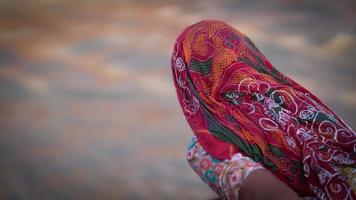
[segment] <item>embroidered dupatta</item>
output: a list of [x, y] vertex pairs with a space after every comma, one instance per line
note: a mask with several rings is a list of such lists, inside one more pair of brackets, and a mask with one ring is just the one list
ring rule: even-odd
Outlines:
[[299, 84], [279, 72], [256, 47], [248, 37], [221, 21], [205, 20], [188, 27], [180, 34], [175, 43], [171, 61], [173, 78], [180, 105], [188, 122], [199, 142], [210, 155], [221, 160], [230, 159], [237, 151], [260, 163], [267, 169], [301, 195], [314, 195], [321, 199], [355, 199], [355, 191], [352, 191], [354, 178], [350, 176], [350, 171], [355, 171], [356, 149], [356, 133], [315, 96]]

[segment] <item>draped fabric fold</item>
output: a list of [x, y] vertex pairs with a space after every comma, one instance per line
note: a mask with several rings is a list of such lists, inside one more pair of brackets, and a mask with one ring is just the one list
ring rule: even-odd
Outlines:
[[215, 158], [220, 160], [229, 159], [238, 152], [260, 163], [267, 169], [301, 195], [314, 195], [321, 199], [355, 199], [355, 185], [356, 133], [349, 127], [329, 108], [315, 96], [302, 86], [278, 71], [256, 47], [248, 37], [221, 21], [206, 20], [197, 23], [185, 29], [176, 40], [171, 61], [173, 78], [180, 105], [187, 120], [199, 142], [208, 153]]

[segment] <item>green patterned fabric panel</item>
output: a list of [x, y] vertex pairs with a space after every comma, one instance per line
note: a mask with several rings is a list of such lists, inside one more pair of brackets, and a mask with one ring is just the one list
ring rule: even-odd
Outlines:
[[202, 73], [204, 75], [208, 75], [210, 73], [211, 69], [212, 59], [206, 60], [208, 61], [201, 62], [197, 60], [192, 59], [190, 63], [190, 66], [193, 71], [196, 71]]

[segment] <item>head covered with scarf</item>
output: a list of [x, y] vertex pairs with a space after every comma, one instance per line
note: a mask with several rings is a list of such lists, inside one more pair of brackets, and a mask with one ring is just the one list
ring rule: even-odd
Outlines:
[[180, 105], [188, 122], [199, 142], [208, 153], [215, 158], [221, 160], [230, 159], [237, 151], [260, 163], [267, 169], [301, 195], [314, 195], [321, 199], [355, 199], [355, 179], [349, 171], [355, 171], [356, 149], [356, 133], [314, 95], [297, 83], [279, 72], [256, 47], [250, 39], [242, 33], [221, 21], [205, 20], [188, 27], [180, 34], [175, 43], [171, 62], [174, 82]]

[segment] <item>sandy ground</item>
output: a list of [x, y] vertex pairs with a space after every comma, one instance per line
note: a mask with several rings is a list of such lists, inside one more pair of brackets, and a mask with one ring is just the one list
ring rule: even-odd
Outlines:
[[266, 1], [135, 1], [59, 1], [53, 0], [19, 1], [1, 0], [0, 6], [0, 199], [204, 199], [211, 199], [215, 196], [192, 171], [185, 160], [185, 148], [192, 133], [187, 124], [178, 105], [171, 79], [169, 59], [175, 38], [184, 27], [205, 18], [225, 20], [248, 35], [277, 68], [309, 89], [323, 100], [352, 127], [356, 128], [356, 65], [356, 4], [352, 1], [284, 1], [280, 0]]

